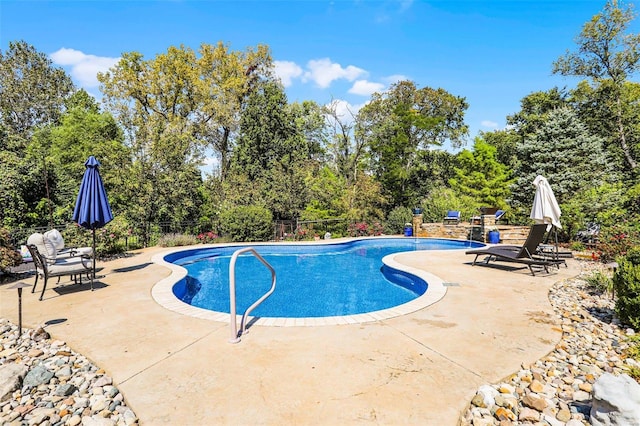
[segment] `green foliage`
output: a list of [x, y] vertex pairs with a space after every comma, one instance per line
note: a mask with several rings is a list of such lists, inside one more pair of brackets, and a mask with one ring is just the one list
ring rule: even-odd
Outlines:
[[456, 177], [450, 180], [451, 187], [459, 193], [473, 198], [479, 205], [489, 207], [506, 208], [506, 200], [511, 192], [509, 188], [513, 181], [506, 166], [495, 159], [496, 148], [488, 144], [478, 137], [475, 141], [473, 152], [464, 149], [458, 156], [459, 167], [454, 168]]
[[[105, 227], [95, 230], [96, 242], [96, 251], [97, 257], [102, 257], [125, 252], [127, 248], [127, 237], [132, 236], [132, 232], [131, 227], [123, 216], [117, 216], [111, 221]], [[93, 242], [93, 231], [83, 228], [76, 224], [71, 224], [61, 231], [64, 239], [66, 247], [83, 247], [92, 246]]]
[[617, 298], [616, 303], [616, 312], [622, 322], [630, 325], [635, 329], [640, 328], [640, 264], [635, 264], [631, 261], [625, 258], [619, 258], [618, 265], [613, 277], [613, 284]]
[[412, 198], [411, 177], [417, 165], [417, 153], [433, 145], [440, 145], [449, 140], [453, 146], [460, 146], [469, 129], [463, 121], [464, 112], [468, 106], [464, 98], [456, 97], [441, 89], [422, 88], [418, 90], [414, 82], [402, 81], [392, 85], [385, 94], [374, 94], [372, 100], [359, 111], [356, 122], [355, 131], [356, 138], [362, 138], [370, 149], [371, 167], [382, 187], [389, 196], [393, 205], [408, 205]]
[[586, 127], [578, 118], [572, 109], [565, 107], [550, 112], [547, 121], [530, 136], [526, 137], [517, 147], [519, 165], [515, 173], [517, 179], [512, 188], [514, 202], [530, 208], [535, 194], [532, 184], [537, 175], [543, 175], [549, 182], [559, 204], [566, 203], [577, 193], [588, 188], [598, 187], [607, 181], [610, 168], [607, 158], [603, 151], [603, 138], [591, 135]]
[[612, 278], [601, 270], [596, 270], [586, 277], [585, 280], [588, 287], [593, 289], [599, 292], [608, 292], [610, 293], [613, 289], [613, 282]]
[[273, 235], [273, 218], [271, 213], [267, 208], [258, 206], [237, 206], [224, 211], [220, 214], [220, 225], [222, 233], [234, 242], [268, 241]]
[[585, 244], [581, 242], [577, 241], [575, 241], [571, 243], [570, 248], [573, 251], [584, 251], [586, 248]]
[[11, 240], [10, 235], [8, 230], [4, 228], [0, 228], [0, 272], [6, 272], [11, 267], [16, 266], [22, 263], [22, 258], [18, 250], [11, 244]]
[[640, 228], [637, 222], [622, 221], [611, 226], [602, 228], [599, 234], [597, 247], [601, 261], [606, 263], [613, 261], [620, 256], [625, 256], [633, 249], [640, 246]]
[[606, 226], [611, 226], [619, 221], [626, 216], [620, 201], [623, 198], [624, 190], [620, 182], [614, 183], [604, 183], [598, 186], [588, 187], [574, 194], [565, 202], [561, 204], [563, 232], [569, 237], [574, 237], [578, 231], [586, 228], [587, 223], [594, 222]]
[[162, 235], [158, 241], [158, 245], [164, 247], [173, 247], [186, 246], [193, 245], [198, 243], [198, 239], [194, 236], [185, 234], [177, 233], [170, 233], [168, 234]]
[[398, 206], [390, 211], [384, 224], [384, 233], [389, 235], [398, 234], [402, 234], [406, 223], [412, 223], [413, 216], [412, 211], [410, 208]]
[[507, 117], [507, 124], [513, 128], [515, 133], [521, 138], [531, 136], [548, 121], [550, 113], [560, 108], [567, 106], [567, 95], [561, 90], [555, 87], [547, 91], [540, 91], [531, 93], [523, 98], [520, 102], [521, 107], [520, 111]]
[[71, 78], [60, 68], [54, 67], [52, 62], [46, 54], [39, 52], [32, 46], [23, 41], [9, 42], [9, 49], [4, 52], [0, 51], [0, 117], [8, 132], [20, 136], [26, 143], [35, 128], [45, 124], [56, 123], [63, 112], [65, 101], [73, 92], [74, 88]]
[[615, 128], [611, 134], [627, 165], [632, 170], [637, 167], [637, 154], [627, 138], [633, 131], [634, 124], [627, 122], [623, 99], [624, 85], [638, 70], [640, 62], [640, 34], [628, 33], [635, 15], [630, 4], [623, 8], [621, 0], [607, 0], [603, 10], [583, 25], [582, 30], [576, 39], [578, 49], [574, 52], [568, 52], [553, 63], [553, 72], [566, 76], [589, 77], [596, 85], [607, 87], [609, 92], [608, 101], [599, 103], [608, 111]]
[[478, 208], [482, 206], [477, 203], [477, 201], [468, 196], [456, 193], [453, 189], [444, 187], [439, 187], [431, 190], [425, 199], [421, 203], [423, 210], [423, 221], [436, 223], [442, 221], [448, 210], [456, 210], [461, 212], [461, 219], [469, 218], [478, 214]]

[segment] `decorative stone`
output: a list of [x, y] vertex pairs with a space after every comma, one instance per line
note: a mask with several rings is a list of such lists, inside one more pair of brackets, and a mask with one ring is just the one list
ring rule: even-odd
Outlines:
[[544, 388], [544, 386], [539, 380], [535, 379], [534, 379], [529, 386], [529, 387], [532, 392], [539, 393], [543, 392]]
[[607, 426], [640, 425], [640, 385], [627, 375], [623, 374], [617, 377], [608, 373], [604, 373], [593, 385], [593, 403], [590, 414], [591, 418], [591, 424], [595, 426]]
[[511, 411], [503, 407], [499, 407], [495, 412], [494, 417], [499, 420], [506, 420], [515, 421], [516, 419], [516, 415]]
[[23, 387], [28, 389], [34, 387], [36, 387], [42, 384], [46, 384], [50, 381], [54, 374], [46, 368], [44, 366], [38, 365], [26, 374], [23, 383]]
[[0, 365], [0, 402], [4, 401], [11, 398], [13, 392], [20, 389], [23, 380], [28, 371], [28, 367], [24, 365], [9, 363], [11, 364]]
[[545, 400], [541, 398], [536, 397], [532, 395], [526, 395], [522, 400], [522, 404], [526, 407], [532, 408], [538, 410], [536, 411], [542, 412], [547, 406], [547, 404]]
[[565, 422], [569, 421], [571, 418], [571, 414], [570, 410], [566, 409], [560, 409], [556, 415], [556, 419], [561, 420], [559, 421]]
[[539, 420], [540, 418], [540, 413], [537, 411], [527, 407], [524, 407], [520, 412], [518, 418], [519, 421], [524, 421], [535, 422]]

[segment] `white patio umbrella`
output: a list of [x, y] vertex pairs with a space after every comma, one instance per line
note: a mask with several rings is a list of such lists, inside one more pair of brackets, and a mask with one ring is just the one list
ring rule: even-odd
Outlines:
[[534, 179], [533, 184], [536, 188], [536, 191], [530, 217], [537, 223], [547, 224], [547, 233], [554, 226], [555, 248], [555, 255], [558, 256], [558, 243], [557, 230], [562, 228], [560, 221], [561, 211], [551, 187], [545, 177], [539, 175]]
[[546, 178], [540, 175], [538, 175], [532, 183], [536, 187], [536, 191], [530, 217], [536, 221], [536, 223], [542, 223], [549, 224], [547, 231], [551, 230], [551, 226], [555, 226], [558, 230], [562, 228], [560, 221], [561, 211], [554, 194]]

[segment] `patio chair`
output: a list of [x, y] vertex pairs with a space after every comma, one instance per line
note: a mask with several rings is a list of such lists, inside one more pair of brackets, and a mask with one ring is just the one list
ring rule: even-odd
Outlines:
[[444, 225], [445, 224], [450, 223], [459, 224], [460, 220], [460, 211], [455, 211], [449, 210], [443, 220]]
[[485, 264], [488, 264], [491, 260], [525, 264], [528, 268], [535, 277], [534, 267], [541, 267], [548, 273], [549, 271], [548, 266], [558, 266], [563, 263], [566, 265], [566, 260], [547, 257], [537, 255], [539, 246], [542, 242], [546, 231], [547, 224], [535, 224], [531, 228], [524, 245], [520, 247], [516, 246], [494, 246], [471, 250], [466, 251], [466, 254], [475, 254], [476, 256], [472, 264], [474, 267], [479, 256], [486, 255]]
[[600, 230], [600, 226], [596, 223], [588, 223], [585, 230], [580, 230], [576, 235], [576, 240], [588, 244], [593, 244], [597, 238]]
[[93, 292], [93, 279], [91, 258], [88, 256], [80, 256], [68, 257], [59, 259], [54, 262], [50, 262], [45, 256], [41, 254], [35, 244], [28, 244], [27, 246], [31, 254], [36, 271], [35, 282], [31, 292], [34, 293], [36, 288], [39, 277], [43, 277], [44, 282], [42, 291], [39, 300], [42, 301], [49, 277], [60, 277], [68, 275], [73, 279], [74, 283], [82, 285], [82, 274], [87, 274], [91, 283], [91, 289]]
[[93, 251], [92, 247], [65, 247], [65, 243], [63, 238], [60, 232], [56, 229], [51, 229], [43, 234], [45, 238], [47, 238], [53, 243], [56, 248], [57, 252], [57, 256], [73, 256], [80, 255], [91, 256], [93, 255]]

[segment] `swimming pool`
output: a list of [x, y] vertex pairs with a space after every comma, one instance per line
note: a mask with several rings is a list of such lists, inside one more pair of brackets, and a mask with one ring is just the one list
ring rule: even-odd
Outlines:
[[[317, 324], [316, 318], [343, 318], [345, 322], [368, 321], [419, 310], [429, 300], [443, 296], [446, 291], [438, 278], [423, 271], [396, 264], [393, 257], [401, 251], [464, 249], [481, 245], [475, 242], [424, 238], [367, 238], [342, 242], [323, 242], [316, 244], [252, 244], [261, 255], [275, 267], [277, 274], [276, 292], [251, 313], [269, 325], [281, 325], [286, 322], [298, 325]], [[229, 303], [229, 260], [233, 252], [247, 245], [232, 245], [174, 251], [163, 255], [162, 262], [172, 266], [181, 275], [181, 279], [173, 279], [173, 284], [165, 283], [162, 298], [168, 299], [168, 285], [174, 298], [169, 309], [182, 306], [176, 300], [193, 307], [189, 315], [212, 317], [205, 312], [214, 312], [217, 319], [228, 321]], [[252, 303], [268, 290], [271, 282], [269, 272], [253, 256], [240, 256], [236, 265], [238, 312], [242, 313]], [[156, 285], [153, 297], [166, 306], [157, 296]]]

